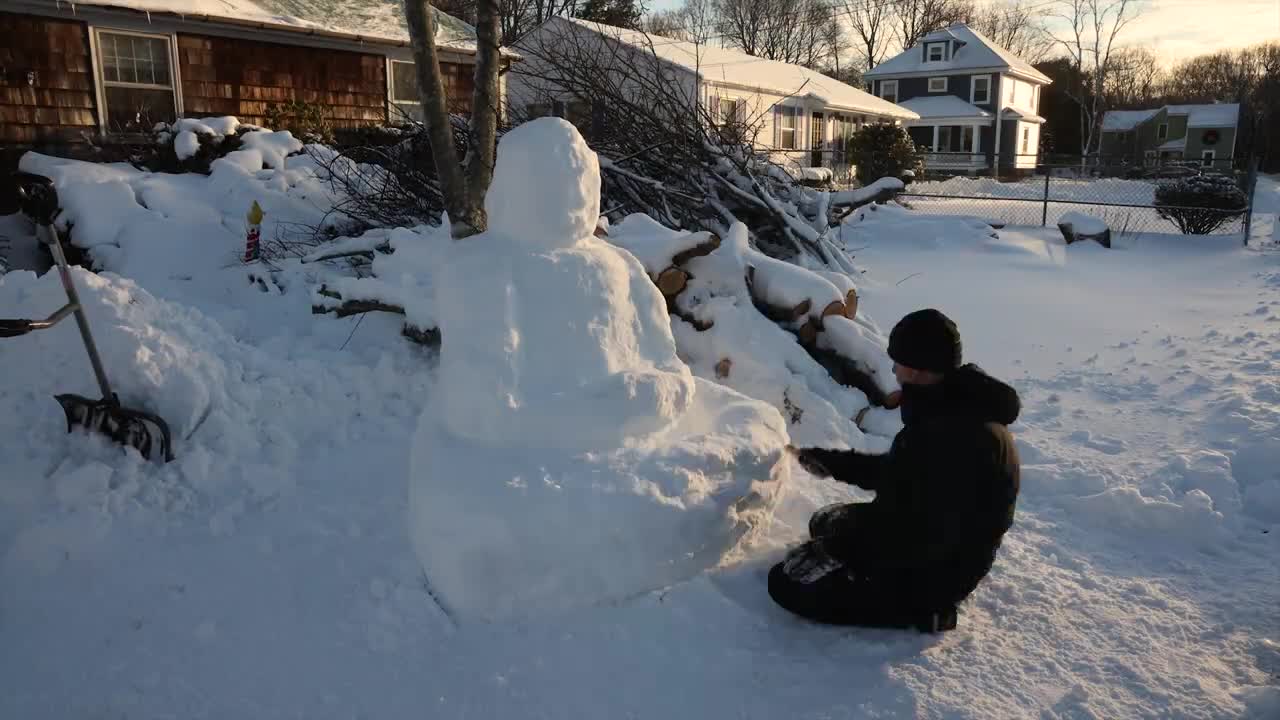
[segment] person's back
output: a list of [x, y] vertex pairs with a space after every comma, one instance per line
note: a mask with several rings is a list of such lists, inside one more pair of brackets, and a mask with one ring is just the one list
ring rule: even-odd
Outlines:
[[812, 471], [877, 492], [873, 503], [838, 505], [818, 511], [809, 525], [814, 539], [792, 552], [770, 575], [770, 593], [782, 606], [813, 619], [856, 624], [933, 626], [954, 627], [955, 605], [971, 593], [990, 570], [1003, 536], [1011, 526], [1019, 483], [1019, 458], [1008, 428], [1021, 410], [1016, 391], [972, 365], [960, 366], [960, 340], [953, 322], [933, 310], [910, 314], [893, 331], [889, 349], [903, 388], [901, 409], [904, 426], [887, 455], [871, 456], [840, 450], [807, 449], [799, 451], [801, 463]]

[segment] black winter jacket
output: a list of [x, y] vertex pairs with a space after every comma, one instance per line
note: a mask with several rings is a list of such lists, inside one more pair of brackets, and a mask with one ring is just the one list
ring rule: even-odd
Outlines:
[[858, 574], [888, 583], [901, 592], [905, 602], [925, 611], [956, 603], [971, 593], [990, 570], [1004, 533], [1011, 527], [1019, 488], [1020, 462], [1014, 441], [1006, 426], [1015, 421], [1021, 408], [1014, 389], [986, 374], [974, 364], [953, 371], [940, 385], [904, 387], [901, 409], [904, 426], [886, 455], [864, 455], [849, 451], [811, 449], [804, 452], [827, 468], [835, 479], [876, 492], [874, 502], [860, 505], [827, 543], [828, 550]]

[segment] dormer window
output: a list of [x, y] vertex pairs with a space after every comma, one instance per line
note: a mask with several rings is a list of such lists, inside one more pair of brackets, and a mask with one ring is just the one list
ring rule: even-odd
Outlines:
[[947, 43], [943, 42], [931, 43], [926, 45], [926, 59], [930, 62], [939, 62], [946, 59], [946, 55]]

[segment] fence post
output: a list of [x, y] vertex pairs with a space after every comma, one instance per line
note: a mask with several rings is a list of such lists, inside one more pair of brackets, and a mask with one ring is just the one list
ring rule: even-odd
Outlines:
[[1255, 200], [1258, 165], [1258, 157], [1254, 156], [1250, 161], [1246, 178], [1247, 200], [1243, 231], [1243, 244], [1247, 247], [1250, 239], [1253, 209]]
[[1051, 168], [1047, 166], [1044, 166], [1045, 177], [1042, 212], [1042, 227], [1047, 227], [1047, 212], [1049, 197], [1049, 188], [1051, 172]]

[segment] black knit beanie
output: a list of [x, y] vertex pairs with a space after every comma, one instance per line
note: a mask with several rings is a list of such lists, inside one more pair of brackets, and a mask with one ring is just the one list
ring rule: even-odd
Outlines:
[[891, 331], [888, 348], [888, 355], [900, 365], [919, 370], [944, 373], [960, 368], [962, 362], [962, 348], [960, 335], [955, 323], [938, 310], [924, 309], [906, 315]]

